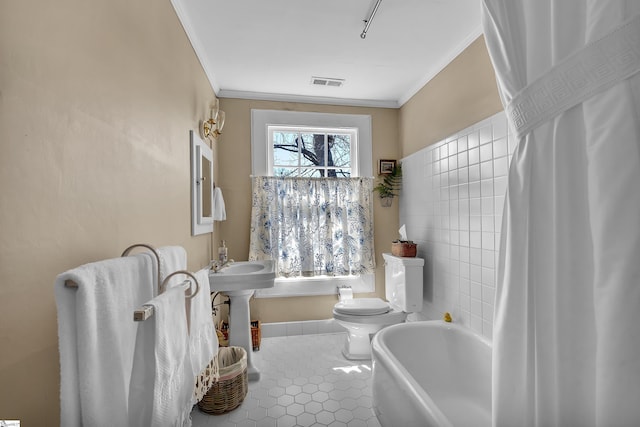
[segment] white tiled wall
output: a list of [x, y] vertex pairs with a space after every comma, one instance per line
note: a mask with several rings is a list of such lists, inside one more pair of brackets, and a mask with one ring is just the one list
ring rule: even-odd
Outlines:
[[509, 136], [505, 114], [501, 112], [403, 159], [403, 186], [400, 198], [400, 224], [406, 224], [409, 238], [418, 244], [418, 256], [425, 258], [424, 293], [424, 306], [421, 316], [428, 319], [441, 319], [444, 312], [450, 312], [454, 320], [489, 338], [492, 334], [493, 311], [501, 225], [509, 162], [514, 149], [515, 140]]

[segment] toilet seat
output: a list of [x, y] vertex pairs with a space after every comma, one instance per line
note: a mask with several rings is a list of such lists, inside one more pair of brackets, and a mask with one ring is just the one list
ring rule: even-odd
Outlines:
[[333, 312], [333, 318], [338, 321], [361, 327], [366, 325], [382, 327], [404, 322], [406, 319], [408, 313], [392, 309], [385, 313], [374, 315], [357, 315], [343, 314], [334, 309]]
[[355, 299], [349, 299], [338, 302], [334, 307], [334, 311], [340, 314], [352, 316], [372, 316], [384, 314], [390, 311], [391, 309], [388, 303], [379, 298], [357, 298]]

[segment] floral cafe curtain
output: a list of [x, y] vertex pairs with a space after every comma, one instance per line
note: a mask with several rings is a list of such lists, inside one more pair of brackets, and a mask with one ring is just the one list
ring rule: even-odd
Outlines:
[[249, 260], [276, 259], [277, 277], [308, 277], [321, 275], [336, 276], [372, 273], [375, 267], [372, 192], [372, 178], [293, 178], [262, 176], [252, 178], [253, 193]]

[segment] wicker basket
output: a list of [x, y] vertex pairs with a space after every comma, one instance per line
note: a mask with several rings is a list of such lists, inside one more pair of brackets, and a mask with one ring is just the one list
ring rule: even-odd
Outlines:
[[234, 409], [240, 405], [246, 396], [248, 388], [247, 367], [247, 355], [245, 350], [240, 347], [230, 346], [232, 347], [221, 347], [218, 352], [219, 374], [219, 380], [213, 384], [207, 393], [197, 405], [203, 412], [216, 415], [225, 413]]
[[411, 241], [397, 241], [392, 243], [392, 255], [400, 257], [416, 257], [417, 251], [417, 245]]
[[219, 376], [219, 371], [218, 356], [217, 353], [214, 357], [201, 373], [196, 378], [194, 396], [195, 401], [199, 401], [203, 398], [214, 383], [218, 380]]

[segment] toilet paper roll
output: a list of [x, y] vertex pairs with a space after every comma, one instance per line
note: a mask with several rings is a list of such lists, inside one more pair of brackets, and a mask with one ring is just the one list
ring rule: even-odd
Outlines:
[[353, 299], [353, 292], [351, 288], [340, 288], [338, 289], [339, 299], [340, 301], [349, 300]]

